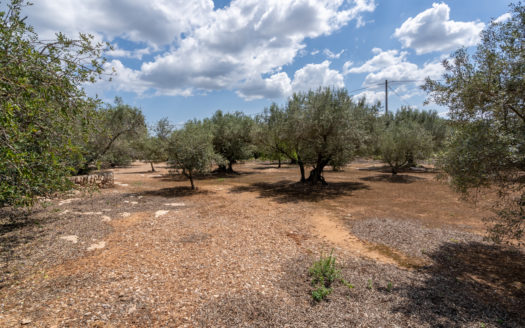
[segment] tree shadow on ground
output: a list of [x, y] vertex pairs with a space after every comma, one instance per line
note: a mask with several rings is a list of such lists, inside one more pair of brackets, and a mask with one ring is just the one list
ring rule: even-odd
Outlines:
[[[205, 174], [197, 174], [193, 176], [193, 180], [203, 180], [224, 179], [229, 179], [238, 178], [249, 175], [255, 174], [257, 172], [239, 172], [235, 171], [234, 173], [220, 172], [213, 172]], [[163, 181], [187, 181], [189, 184], [189, 180], [184, 174], [178, 173], [174, 173], [164, 174], [154, 177]]]
[[407, 175], [401, 175], [383, 174], [379, 174], [381, 175], [377, 175], [360, 178], [360, 180], [371, 182], [381, 182], [400, 183], [407, 184], [412, 183], [417, 181], [426, 180], [425, 178]]
[[17, 251], [21, 246], [29, 243], [40, 235], [40, 231], [30, 228], [33, 226], [38, 226], [45, 222], [50, 222], [51, 219], [43, 220], [36, 220], [33, 216], [36, 212], [29, 212], [20, 210], [3, 208], [5, 209], [0, 209], [0, 289], [8, 285], [10, 276], [17, 272], [11, 272], [10, 262], [21, 260], [21, 256]]
[[178, 186], [180, 187], [164, 188], [157, 190], [151, 190], [134, 193], [132, 195], [141, 196], [159, 196], [167, 198], [182, 197], [187, 197], [197, 195], [205, 195], [214, 193], [214, 192], [204, 189], [197, 187], [197, 189], [193, 190], [188, 186]]
[[124, 175], [128, 175], [145, 174], [159, 174], [159, 172], [158, 171], [154, 171], [149, 170], [145, 171], [141, 171], [125, 172], [119, 172], [118, 174]]
[[278, 202], [283, 203], [304, 201], [315, 202], [345, 196], [351, 195], [354, 190], [366, 189], [370, 188], [365, 184], [357, 182], [332, 182], [327, 185], [311, 185], [307, 183], [293, 182], [289, 180], [282, 180], [274, 183], [259, 182], [244, 186], [239, 186], [232, 188], [230, 192], [234, 193], [251, 192], [258, 192], [262, 198], [272, 198]]
[[463, 327], [468, 322], [479, 322], [489, 326], [510, 327], [525, 327], [525, 268], [525, 253], [505, 247], [476, 242], [458, 244], [454, 243], [446, 243], [436, 251], [427, 255], [431, 258], [433, 264], [425, 268], [422, 272], [426, 277], [421, 285], [407, 285], [399, 287], [406, 290], [407, 300], [392, 310], [415, 318], [419, 321], [435, 327]]
[[[438, 173], [439, 171], [434, 168], [421, 166], [417, 166], [419, 167], [407, 167], [399, 168], [399, 172], [408, 173]], [[391, 167], [387, 165], [383, 165], [379, 166], [375, 165], [377, 166], [361, 167], [357, 169], [360, 171], [369, 171], [386, 173], [390, 173], [392, 172]]]

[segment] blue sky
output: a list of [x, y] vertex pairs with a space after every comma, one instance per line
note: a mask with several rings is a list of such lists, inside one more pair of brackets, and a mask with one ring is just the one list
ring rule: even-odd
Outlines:
[[[218, 109], [254, 114], [260, 112], [272, 102], [282, 103], [294, 92], [325, 86], [345, 87], [350, 91], [367, 88], [350, 93], [356, 97], [366, 96], [370, 102], [384, 99], [384, 80], [396, 81], [421, 80], [428, 76], [438, 79], [442, 73], [441, 61], [460, 46], [475, 47], [479, 39], [479, 32], [493, 19], [504, 20], [510, 1], [478, 0], [450, 0], [443, 2], [416, 0], [292, 0], [244, 0], [226, 1], [196, 0], [87, 0], [80, 2], [72, 0], [40, 0], [26, 10], [30, 22], [42, 38], [50, 38], [58, 30], [70, 35], [80, 32], [90, 33], [114, 46], [114, 50], [105, 54], [109, 60], [106, 69], [116, 71], [111, 82], [103, 81], [85, 87], [88, 93], [109, 102], [118, 95], [128, 103], [142, 109], [150, 124], [165, 116], [176, 125], [193, 118], [203, 118], [211, 115]], [[419, 82], [391, 83], [389, 109], [394, 110], [403, 104], [445, 112], [433, 105], [423, 106], [424, 95], [418, 88]]]

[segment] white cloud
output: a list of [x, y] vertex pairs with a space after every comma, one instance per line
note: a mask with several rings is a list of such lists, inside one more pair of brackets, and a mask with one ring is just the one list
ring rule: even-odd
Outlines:
[[[375, 8], [375, 0], [305, 0], [285, 1], [233, 0], [228, 7], [218, 10], [213, 10], [213, 0], [179, 0], [86, 0], [82, 1], [64, 0], [41, 0], [27, 12], [40, 35], [52, 35], [54, 31], [63, 31], [72, 35], [79, 31], [94, 33], [98, 38], [120, 44], [109, 55], [116, 58], [141, 58], [146, 54], [155, 55], [154, 59], [143, 63], [139, 69], [130, 69], [117, 60], [112, 61], [118, 74], [115, 79], [115, 89], [143, 93], [174, 95], [172, 94], [190, 95], [199, 90], [205, 91], [222, 89], [239, 90], [238, 94], [251, 99], [289, 93], [290, 80], [285, 73], [281, 73], [282, 67], [288, 65], [305, 50], [304, 40], [330, 34]], [[333, 70], [326, 68], [325, 72], [332, 77], [337, 77]], [[260, 93], [255, 92], [257, 86], [262, 88]]]
[[117, 45], [112, 47], [114, 48], [111, 50], [106, 51], [106, 55], [111, 57], [118, 58], [132, 58], [142, 60], [143, 56], [151, 54], [154, 50], [153, 49], [149, 47], [136, 49], [132, 50], [128, 50], [122, 49]]
[[471, 46], [477, 44], [480, 38], [480, 33], [485, 25], [480, 22], [461, 22], [450, 20], [450, 9], [448, 5], [444, 3], [434, 3], [431, 8], [420, 13], [416, 16], [407, 19], [400, 27], [395, 30], [394, 36], [399, 39], [405, 48], [411, 48], [415, 49], [417, 54], [422, 54], [437, 51], [449, 51], [464, 46]]
[[330, 69], [331, 62], [327, 60], [319, 64], [308, 64], [295, 72], [294, 77], [292, 82], [285, 72], [280, 72], [264, 79], [258, 76], [248, 79], [244, 84], [239, 87], [237, 94], [246, 100], [250, 100], [264, 98], [268, 98], [272, 99], [289, 97], [293, 92], [306, 92], [310, 90], [315, 90], [320, 87], [344, 87], [343, 75], [336, 70]]
[[323, 52], [328, 58], [333, 59], [338, 59], [343, 54], [345, 50], [342, 50], [338, 53], [334, 53], [328, 49], [324, 49]]
[[145, 43], [154, 46], [168, 45], [181, 38], [182, 33], [189, 33], [198, 26], [206, 24], [213, 10], [213, 2], [209, 0], [176, 0], [172, 1], [164, 0], [110, 0], [84, 0], [80, 1], [70, 0], [40, 0], [25, 9], [26, 14], [30, 17], [30, 21], [36, 28], [40, 36], [51, 39], [56, 31], [60, 31], [74, 37], [80, 32], [87, 32], [103, 36], [108, 41], [113, 41], [117, 37], [131, 41]]
[[375, 48], [371, 51], [376, 55], [359, 67], [351, 67], [345, 63], [343, 67], [344, 73], [348, 74], [355, 73], [368, 73], [363, 84], [366, 85], [371, 85], [384, 82], [384, 80], [390, 80], [405, 81], [410, 80], [421, 81], [428, 77], [435, 79], [440, 78], [444, 70], [440, 61], [433, 61], [425, 63], [421, 67], [407, 60], [407, 52], [401, 52], [397, 50], [390, 50], [384, 51], [378, 48]]
[[358, 94], [352, 96], [353, 99], [360, 99], [365, 98], [367, 104], [375, 104], [378, 102], [383, 102], [384, 100], [385, 95], [384, 91], [378, 91], [366, 90]]
[[263, 80], [259, 75], [254, 77], [241, 86], [237, 92], [238, 95], [247, 100], [251, 100], [263, 98], [267, 98], [272, 99], [288, 97], [292, 92], [290, 79], [286, 73], [282, 72], [273, 75]]
[[511, 18], [513, 16], [509, 13], [505, 13], [494, 20], [494, 23], [501, 23], [505, 22]]
[[309, 64], [295, 72], [292, 86], [293, 92], [302, 91], [314, 90], [320, 87], [344, 87], [343, 75], [336, 70], [329, 69], [330, 61], [327, 60], [319, 64]]
[[396, 65], [405, 60], [407, 52], [401, 52], [401, 53], [397, 50], [393, 50], [383, 51], [379, 48], [373, 48], [372, 51], [375, 55], [374, 57], [366, 62], [362, 65], [358, 67], [352, 67], [351, 69], [352, 63], [350, 62], [346, 62], [343, 67], [345, 74], [353, 73], [357, 73], [374, 72], [381, 69]]

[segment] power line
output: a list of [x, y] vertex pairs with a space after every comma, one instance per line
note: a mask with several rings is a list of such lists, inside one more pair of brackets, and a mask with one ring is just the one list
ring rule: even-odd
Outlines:
[[405, 103], [408, 107], [412, 106], [402, 98], [393, 88], [389, 87], [387, 88], [389, 89], [393, 92], [399, 97], [401, 101]]

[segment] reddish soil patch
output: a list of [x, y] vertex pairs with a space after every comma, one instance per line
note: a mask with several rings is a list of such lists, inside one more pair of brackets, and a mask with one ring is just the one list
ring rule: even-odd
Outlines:
[[[278, 170], [275, 165], [257, 162], [235, 166], [240, 174], [203, 176], [196, 181], [198, 190], [190, 191], [188, 182], [178, 176], [169, 176], [166, 166], [159, 166], [159, 172], [149, 172], [147, 163], [115, 170], [116, 187], [90, 195], [71, 195], [82, 199], [58, 206], [60, 200], [53, 200], [30, 215], [18, 216], [5, 210], [1, 220], [2, 256], [2, 273], [0, 326], [15, 327], [21, 324], [38, 327], [132, 327], [157, 326], [161, 327], [198, 326], [292, 327], [321, 326], [339, 327], [414, 326], [517, 327], [525, 324], [524, 309], [525, 262], [523, 252], [483, 243], [478, 235], [484, 230], [481, 219], [488, 214], [482, 201], [476, 204], [463, 201], [446, 186], [436, 181], [433, 173], [406, 173], [392, 180], [373, 162], [354, 163], [341, 172], [325, 172], [329, 185], [312, 188], [298, 183], [298, 168], [287, 166]], [[332, 250], [337, 257], [344, 277], [356, 287], [351, 290], [339, 286], [325, 303], [315, 304], [311, 301], [308, 268], [318, 255]]]

